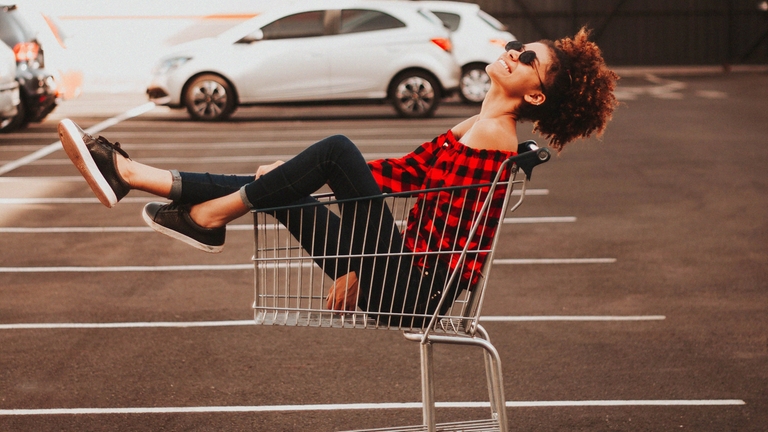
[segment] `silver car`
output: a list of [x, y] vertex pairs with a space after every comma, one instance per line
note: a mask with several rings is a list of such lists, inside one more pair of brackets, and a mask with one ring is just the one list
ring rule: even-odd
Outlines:
[[181, 45], [160, 60], [147, 91], [150, 100], [173, 107], [185, 107], [192, 118], [199, 120], [222, 120], [230, 116], [238, 106], [268, 103], [367, 100], [389, 100], [401, 116], [413, 118], [432, 116], [443, 97], [458, 88], [460, 69], [451, 52], [450, 34], [439, 19], [427, 10], [403, 6], [400, 2], [360, 0], [318, 0], [275, 3], [272, 8], [214, 38], [201, 39]]
[[4, 43], [0, 41], [0, 131], [4, 130], [5, 128], [17, 114], [20, 102], [19, 87], [16, 78], [16, 59], [13, 50]]

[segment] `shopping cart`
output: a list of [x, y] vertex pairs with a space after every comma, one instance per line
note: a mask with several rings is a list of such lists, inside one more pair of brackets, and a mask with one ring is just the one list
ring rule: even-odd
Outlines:
[[[508, 431], [500, 357], [479, 320], [500, 226], [507, 212], [513, 211], [521, 205], [534, 167], [550, 159], [550, 152], [529, 140], [519, 146], [517, 155], [505, 160], [491, 182], [474, 185], [429, 189], [350, 200], [336, 199], [332, 194], [319, 194], [288, 207], [260, 209], [253, 212], [255, 225], [255, 320], [258, 325], [305, 326], [314, 327], [401, 330], [406, 339], [420, 343], [423, 425], [375, 430], [426, 431], [494, 430]], [[435, 424], [433, 364], [434, 343], [471, 345], [483, 348], [492, 418], [456, 423]], [[444, 241], [452, 229], [460, 232], [467, 241]], [[352, 277], [342, 284], [333, 280], [352, 272], [357, 276], [357, 291]], [[451, 212], [439, 203], [447, 202], [459, 207]], [[427, 225], [451, 218], [444, 226]], [[520, 195], [510, 209], [512, 195]], [[330, 296], [331, 286], [336, 290], [336, 296]], [[518, 180], [520, 169], [525, 175]]]

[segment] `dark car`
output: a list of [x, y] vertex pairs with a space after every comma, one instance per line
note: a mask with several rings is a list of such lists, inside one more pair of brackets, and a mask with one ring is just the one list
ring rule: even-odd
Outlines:
[[17, 115], [1, 130], [6, 131], [24, 127], [30, 122], [41, 122], [57, 105], [57, 88], [52, 74], [44, 69], [44, 53], [34, 31], [19, 14], [15, 5], [0, 5], [0, 39], [13, 49], [16, 59], [16, 78], [18, 82], [21, 102]]

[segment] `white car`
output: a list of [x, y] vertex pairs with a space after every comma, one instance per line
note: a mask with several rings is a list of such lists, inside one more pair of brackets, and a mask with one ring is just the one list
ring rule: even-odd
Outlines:
[[516, 39], [501, 22], [482, 10], [477, 4], [449, 1], [419, 1], [412, 3], [420, 7], [425, 7], [439, 17], [452, 32], [453, 52], [462, 70], [460, 85], [460, 95], [464, 101], [471, 103], [481, 103], [490, 87], [490, 80], [484, 69], [487, 65], [497, 60], [502, 53], [507, 42]]
[[240, 105], [293, 102], [356, 100], [389, 100], [401, 116], [415, 118], [432, 116], [443, 96], [455, 90], [459, 84], [460, 69], [451, 52], [450, 33], [430, 11], [404, 6], [399, 2], [360, 0], [318, 0], [293, 2], [276, 2], [270, 9], [214, 38], [201, 39], [177, 46], [173, 53], [162, 58], [147, 89], [148, 97], [155, 102], [173, 107], [185, 107], [192, 118], [198, 120], [225, 120]]
[[13, 50], [0, 40], [0, 130], [4, 130], [5, 128], [17, 114], [20, 103], [20, 98], [18, 82], [16, 80], [16, 58]]

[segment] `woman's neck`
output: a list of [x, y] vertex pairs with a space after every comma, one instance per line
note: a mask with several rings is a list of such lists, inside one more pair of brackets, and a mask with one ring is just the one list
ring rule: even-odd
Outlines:
[[469, 147], [480, 149], [486, 149], [510, 151], [516, 151], [518, 142], [517, 137], [517, 123], [512, 113], [502, 107], [501, 104], [496, 103], [492, 100], [484, 101], [480, 112], [475, 118], [471, 126], [463, 135], [460, 139], [461, 142]]
[[516, 123], [517, 119], [515, 112], [517, 108], [523, 101], [518, 98], [512, 98], [508, 95], [503, 93], [500, 88], [492, 83], [492, 84], [481, 106], [480, 117], [490, 118], [504, 116], [512, 118]]

